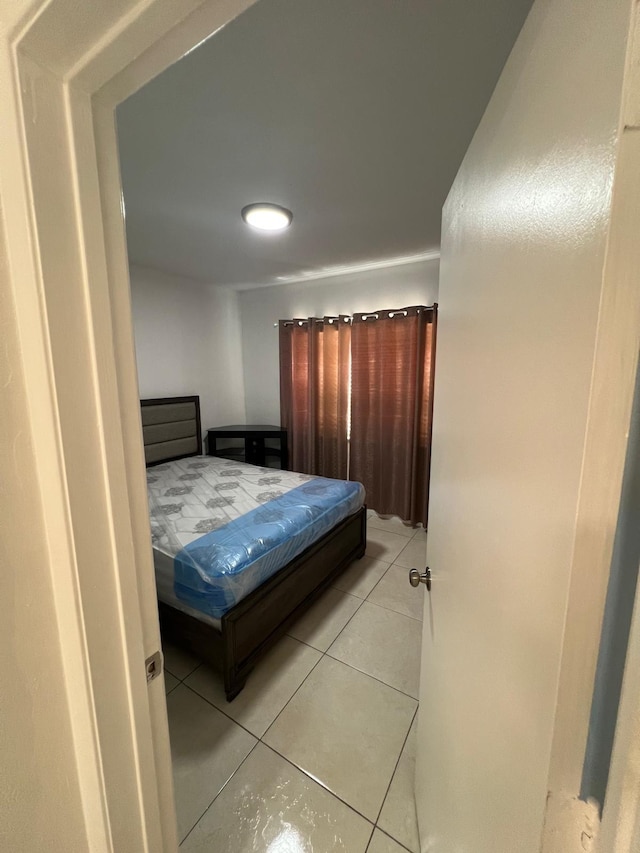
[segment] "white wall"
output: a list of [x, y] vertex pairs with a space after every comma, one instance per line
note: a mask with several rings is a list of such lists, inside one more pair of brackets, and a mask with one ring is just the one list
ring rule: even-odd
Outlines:
[[141, 398], [194, 394], [200, 394], [203, 430], [210, 426], [245, 422], [245, 416], [241, 337], [237, 295], [231, 289], [209, 286], [151, 269], [132, 266], [130, 270], [132, 302], [140, 394]]
[[407, 265], [301, 283], [289, 284], [244, 291], [239, 294], [240, 314], [243, 333], [243, 353], [246, 411], [248, 422], [280, 423], [278, 333], [273, 324], [280, 319], [353, 313], [420, 304], [430, 305], [437, 300], [439, 260], [432, 260]]

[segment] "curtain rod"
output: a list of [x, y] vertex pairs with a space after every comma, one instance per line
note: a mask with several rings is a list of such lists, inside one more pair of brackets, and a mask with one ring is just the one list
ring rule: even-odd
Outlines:
[[[285, 325], [294, 325], [294, 323], [301, 325], [309, 322], [309, 319], [300, 319], [298, 320], [286, 320], [277, 322], [274, 322], [274, 327], [278, 327], [281, 322]], [[337, 317], [331, 317], [326, 320], [323, 318], [311, 318], [317, 323], [323, 324], [327, 321], [330, 325], [335, 321], [337, 321], [342, 318]], [[352, 322], [353, 317], [348, 315], [342, 315], [343, 322]]]
[[[353, 315], [342, 315], [339, 317], [317, 318], [278, 321], [273, 324], [275, 328], [279, 327], [281, 321], [285, 326], [295, 324], [302, 325], [309, 322], [309, 319], [313, 319], [317, 323], [323, 323], [327, 322], [331, 324], [335, 321], [342, 319], [346, 322], [353, 322]], [[366, 320], [379, 318], [380, 314], [388, 314], [389, 318], [393, 318], [396, 315], [400, 315], [407, 316], [410, 308], [404, 309], [390, 309], [362, 314], [362, 319]], [[433, 306], [419, 306], [419, 308], [426, 310], [433, 310], [438, 308], [438, 303], [433, 303]]]

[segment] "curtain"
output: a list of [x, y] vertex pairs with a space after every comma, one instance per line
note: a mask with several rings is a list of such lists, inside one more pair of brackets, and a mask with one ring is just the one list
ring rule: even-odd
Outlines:
[[409, 522], [427, 524], [437, 307], [414, 306], [406, 309], [353, 315], [351, 353], [352, 362], [350, 479], [362, 482], [366, 488], [368, 505], [381, 514], [396, 515]]
[[292, 470], [321, 476], [344, 479], [348, 478], [348, 441], [347, 436], [349, 409], [350, 350], [351, 328], [348, 317], [339, 317], [297, 319], [279, 322], [281, 424], [287, 431], [290, 466]]

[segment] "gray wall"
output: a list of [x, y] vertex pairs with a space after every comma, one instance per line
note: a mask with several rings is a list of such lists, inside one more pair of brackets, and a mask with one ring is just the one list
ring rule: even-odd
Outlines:
[[606, 603], [591, 715], [581, 794], [584, 798], [593, 797], [603, 806], [605, 798], [619, 703], [640, 560], [640, 369], [638, 370], [618, 521], [615, 538], [611, 572]]

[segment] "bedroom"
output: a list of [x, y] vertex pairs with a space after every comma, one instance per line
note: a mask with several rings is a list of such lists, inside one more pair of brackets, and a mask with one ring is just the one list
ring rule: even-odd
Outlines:
[[[637, 5], [623, 0], [535, 0], [474, 135], [443, 211], [439, 293], [438, 366], [428, 548], [434, 578], [424, 615], [420, 708], [416, 745], [416, 802], [423, 847], [439, 836], [460, 849], [530, 853], [583, 848], [598, 819], [579, 798], [602, 621], [625, 457], [638, 351], [638, 180], [637, 47], [629, 37], [637, 25]], [[251, 5], [250, 0], [119, 0], [109, 4], [66, 0], [15, 0], [2, 12], [0, 90], [3, 112], [0, 170], [2, 265], [2, 389], [9, 392], [0, 422], [3, 479], [3, 684], [3, 813], [0, 834], [7, 850], [173, 851], [177, 848], [164, 678], [151, 678], [145, 662], [160, 649], [119, 169], [114, 110], [125, 99]], [[636, 849], [616, 836], [620, 815], [637, 815], [637, 785], [621, 784], [636, 773], [638, 678], [623, 695], [599, 847], [607, 853]], [[356, 850], [386, 842], [376, 827], [374, 839], [351, 845]], [[637, 607], [629, 654], [638, 659]], [[272, 333], [279, 314], [257, 328]]]
[[[346, 315], [437, 303], [441, 204], [530, 3], [498, 5], [460, 26], [454, 14], [414, 5], [399, 14], [385, 3], [354, 4], [346, 16], [342, 4], [263, 0], [118, 108], [118, 125], [140, 397], [149, 399], [199, 394], [203, 433], [226, 424], [281, 424], [278, 319]], [[306, 615], [294, 622], [266, 661], [250, 674], [243, 691], [228, 704], [219, 677], [181, 649], [179, 624], [177, 645], [163, 640], [179, 834], [186, 848], [214, 815], [237, 783], [221, 783], [258, 760], [254, 754], [242, 764], [248, 734], [260, 740], [267, 763], [292, 761], [308, 775], [307, 786], [319, 783], [348, 803], [346, 808], [307, 787], [307, 796], [328, 819], [332, 805], [341, 810], [346, 849], [357, 849], [365, 827], [357, 813], [376, 826], [376, 843], [399, 843], [417, 852], [417, 827], [412, 805], [412, 725], [416, 712], [423, 595], [408, 584], [408, 569], [424, 569], [425, 535], [420, 521], [404, 525], [394, 512], [377, 516], [369, 494], [367, 552], [346, 572], [335, 577]], [[326, 724], [353, 747], [346, 762], [337, 759], [339, 739], [333, 742], [334, 761], [321, 769], [314, 757], [296, 757], [290, 746], [275, 747], [276, 721], [294, 710], [292, 696], [310, 687], [321, 656], [329, 674], [356, 678], [350, 689], [362, 691], [362, 704], [380, 720], [374, 738], [393, 732], [390, 744], [365, 771], [373, 781], [364, 797], [362, 773], [348, 771], [348, 764], [363, 764], [362, 724], [350, 711], [351, 723], [315, 719], [313, 726], [327, 739]], [[240, 210], [247, 203], [268, 199], [293, 210], [292, 228], [280, 234], [260, 234], [241, 221]], [[413, 107], [427, 81], [443, 76], [471, 50], [481, 18], [486, 37], [471, 86], [468, 76], [440, 85], [428, 82], [432, 111], [419, 113]], [[186, 483], [167, 483], [150, 468], [150, 487], [174, 512]], [[174, 582], [156, 570], [160, 598], [175, 605], [175, 599], [160, 591]], [[444, 39], [451, 43], [446, 58], [425, 47]], [[391, 694], [405, 703], [393, 716], [383, 710]], [[504, 19], [500, 37], [489, 35], [497, 18]], [[293, 465], [291, 470], [319, 474], [321, 470]], [[349, 716], [338, 691], [339, 716]], [[333, 689], [333, 676], [316, 690]], [[359, 71], [351, 69], [354, 51], [359, 57]], [[239, 837], [228, 849], [245, 849]], [[244, 727], [229, 729], [228, 718]], [[232, 752], [241, 739], [240, 759]]]

